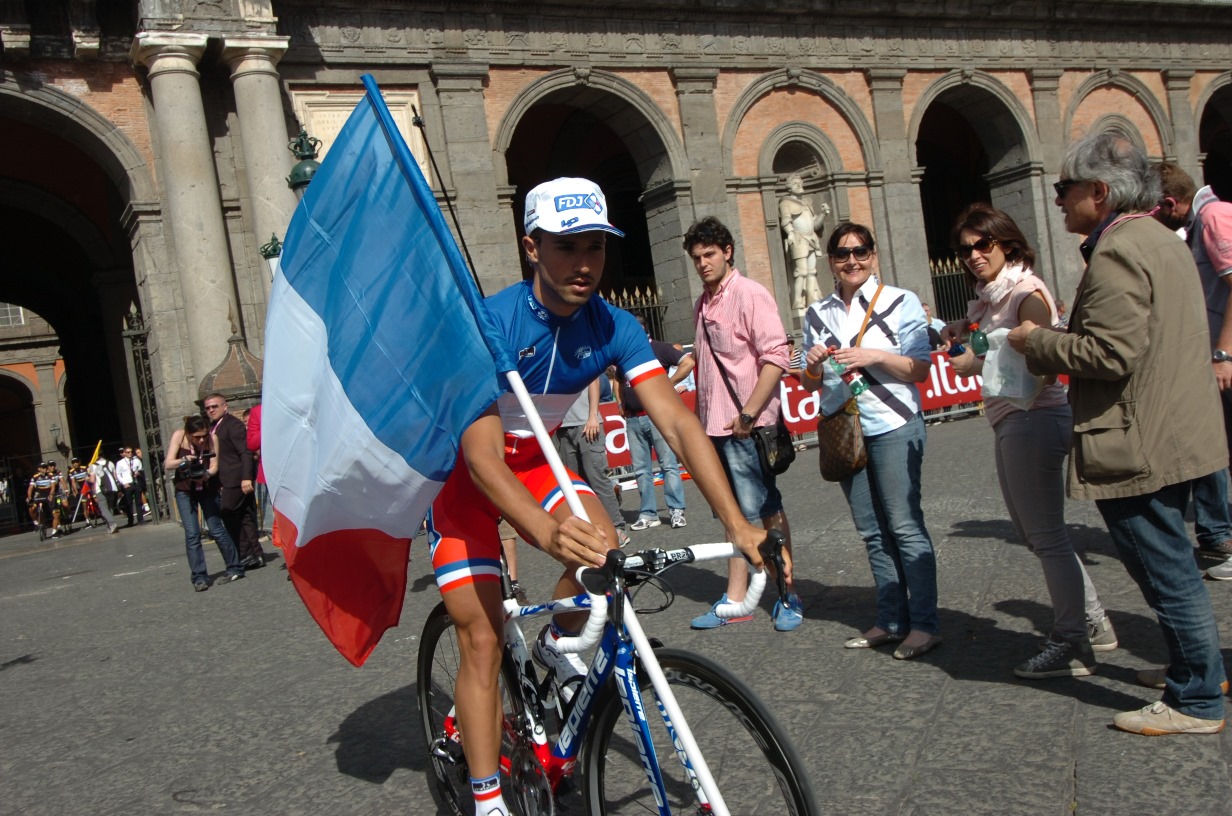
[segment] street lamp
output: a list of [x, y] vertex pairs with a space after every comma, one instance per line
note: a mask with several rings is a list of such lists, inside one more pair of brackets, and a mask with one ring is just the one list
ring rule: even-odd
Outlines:
[[279, 268], [282, 245], [276, 235], [271, 235], [271, 241], [259, 247], [259, 252], [268, 264], [272, 281], [276, 278]]
[[61, 428], [57, 424], [53, 424], [49, 429], [50, 432], [53, 438], [53, 446], [59, 449], [59, 440], [61, 432]]
[[288, 144], [288, 149], [300, 160], [293, 167], [290, 175], [287, 179], [288, 187], [302, 197], [302, 191], [310, 182], [319, 167], [319, 163], [316, 159], [322, 141], [308, 135], [305, 128], [301, 128], [299, 135], [296, 139]]

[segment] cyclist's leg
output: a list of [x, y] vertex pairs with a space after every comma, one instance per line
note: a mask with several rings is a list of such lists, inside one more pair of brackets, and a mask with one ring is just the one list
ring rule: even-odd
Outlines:
[[476, 780], [498, 773], [502, 710], [498, 683], [503, 645], [503, 614], [500, 578], [500, 546], [496, 508], [476, 489], [464, 464], [457, 466], [434, 503], [427, 522], [434, 573], [448, 611], [455, 624], [459, 653], [459, 664], [455, 684], [455, 706], [470, 776]]

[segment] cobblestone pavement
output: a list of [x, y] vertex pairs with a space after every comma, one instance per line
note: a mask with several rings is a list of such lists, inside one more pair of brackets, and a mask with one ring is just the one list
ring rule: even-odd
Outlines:
[[[820, 481], [810, 449], [783, 479], [807, 621], [796, 633], [775, 634], [765, 610], [753, 621], [702, 634], [687, 623], [722, 592], [718, 567], [685, 567], [672, 573], [676, 604], [643, 622], [650, 636], [714, 657], [753, 685], [785, 723], [806, 760], [824, 812], [838, 814], [1232, 814], [1232, 729], [1215, 737], [1143, 738], [1110, 729], [1112, 714], [1150, 703], [1157, 694], [1134, 684], [1135, 670], [1162, 662], [1165, 654], [1156, 623], [1114, 554], [1093, 504], [1071, 503], [1067, 520], [1120, 635], [1121, 649], [1103, 654], [1096, 677], [1021, 681], [1010, 670], [1029, 655], [1050, 623], [1050, 609], [1037, 561], [1015, 538], [996, 485], [988, 423], [974, 417], [929, 428], [924, 511], [938, 551], [943, 646], [917, 661], [895, 661], [883, 650], [844, 651], [842, 642], [873, 623], [874, 598], [867, 562], [838, 487]], [[117, 537], [87, 530], [41, 545], [29, 534], [0, 540], [0, 814], [369, 814], [433, 812], [415, 695], [415, 663], [419, 629], [437, 599], [423, 538], [414, 543], [402, 626], [389, 631], [365, 667], [352, 669], [317, 631], [277, 563], [204, 593], [192, 592], [179, 527], [167, 524], [121, 531]], [[663, 526], [635, 535], [635, 547], [719, 540], [720, 531], [690, 482], [688, 526], [680, 531]], [[523, 548], [521, 577], [532, 597], [544, 598], [558, 573], [544, 556]], [[1232, 642], [1232, 583], [1208, 583], [1227, 646]], [[219, 553], [209, 546], [210, 567], [221, 572]]]

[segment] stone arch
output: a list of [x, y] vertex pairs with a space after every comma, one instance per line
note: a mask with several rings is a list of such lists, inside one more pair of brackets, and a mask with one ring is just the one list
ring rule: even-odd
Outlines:
[[1207, 84], [1197, 98], [1194, 112], [1195, 120], [1200, 122], [1204, 113], [1214, 97], [1223, 89], [1232, 85], [1232, 69], [1217, 76]]
[[878, 140], [874, 130], [857, 103], [835, 82], [815, 71], [790, 67], [763, 75], [749, 85], [739, 96], [729, 112], [722, 137], [723, 164], [729, 174], [734, 174], [733, 150], [739, 129], [747, 114], [758, 101], [772, 91], [782, 88], [802, 88], [813, 92], [835, 107], [857, 137], [866, 169], [870, 174], [879, 173], [883, 167]]
[[[656, 185], [688, 178], [688, 164], [683, 145], [674, 126], [665, 113], [645, 92], [624, 78], [606, 71], [583, 69], [560, 69], [541, 77], [522, 90], [502, 116], [493, 143], [493, 150], [502, 157], [508, 151], [518, 125], [536, 104], [553, 101], [591, 110], [602, 119], [612, 125], [616, 133], [624, 139], [636, 161], [644, 186], [648, 189]], [[630, 106], [641, 115], [656, 137], [663, 154], [654, 155], [653, 146], [637, 136], [638, 127], [630, 128], [628, 119], [620, 115], [624, 105]], [[507, 172], [502, 182], [508, 182]]]
[[[987, 146], [1001, 146], [1006, 148], [993, 162], [990, 172], [1003, 172], [1018, 166], [1039, 164], [1041, 151], [1032, 118], [1019, 98], [999, 80], [984, 71], [964, 69], [952, 71], [929, 85], [919, 98], [913, 110], [908, 132], [908, 143], [916, 144], [924, 116], [931, 104], [943, 97], [960, 97], [960, 113], [990, 98], [1002, 105], [1003, 111], [983, 121], [972, 121], [973, 116], [965, 116]], [[968, 88], [976, 93], [964, 93]]]
[[0, 205], [27, 211], [59, 225], [75, 238], [89, 260], [99, 269], [109, 269], [117, 265], [115, 254], [104, 236], [95, 223], [69, 202], [35, 185], [10, 179], [0, 179]]
[[81, 100], [53, 86], [32, 82], [27, 78], [6, 70], [0, 73], [0, 116], [25, 122], [57, 134], [71, 142], [98, 163], [128, 201], [157, 201], [158, 193], [151, 169], [128, 137], [103, 115]]
[[[532, 185], [574, 165], [605, 187], [611, 214], [626, 233], [625, 240], [609, 245], [601, 291], [621, 301], [637, 292], [652, 291], [651, 321], [661, 320], [659, 326], [667, 337], [683, 336], [691, 318], [691, 269], [686, 267], [678, 241], [693, 219], [692, 179], [684, 146], [675, 123], [650, 95], [623, 77], [606, 71], [578, 68], [552, 71], [523, 88], [503, 113], [492, 142], [496, 175], [506, 191], [504, 205], [520, 234], [521, 195]], [[589, 151], [570, 152], [581, 141], [569, 137], [571, 133], [593, 135]], [[534, 132], [560, 146], [554, 153], [527, 136]], [[542, 114], [536, 119], [533, 111], [538, 107]]]
[[1092, 124], [1092, 130], [1096, 132], [1110, 132], [1132, 143], [1146, 153], [1146, 146], [1141, 133], [1137, 126], [1126, 116], [1115, 113], [1109, 113], [1101, 116]]
[[15, 381], [29, 391], [32, 400], [36, 399], [40, 392], [38, 387], [22, 374], [4, 367], [0, 367], [0, 377]]
[[1197, 126], [1197, 146], [1200, 156], [1202, 178], [1198, 181], [1212, 186], [1217, 196], [1224, 200], [1232, 200], [1232, 139], [1228, 139], [1232, 131], [1232, 71], [1227, 71], [1213, 78], [1202, 91], [1197, 100], [1195, 111], [1195, 122]]
[[1159, 140], [1165, 159], [1174, 160], [1174, 136], [1169, 117], [1163, 106], [1148, 87], [1139, 79], [1114, 68], [1094, 73], [1079, 85], [1071, 98], [1063, 119], [1063, 137], [1068, 143], [1073, 127], [1074, 119], [1084, 100], [1096, 90], [1107, 87], [1116, 88], [1125, 92], [1141, 104], [1156, 129], [1155, 135]]

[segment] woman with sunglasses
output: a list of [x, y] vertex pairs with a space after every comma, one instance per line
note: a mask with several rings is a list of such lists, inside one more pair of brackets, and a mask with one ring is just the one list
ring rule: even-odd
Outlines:
[[[1070, 448], [1072, 421], [1065, 388], [1051, 380], [1026, 411], [1004, 399], [988, 398], [984, 408], [995, 435], [995, 459], [1001, 491], [1017, 534], [1040, 560], [1054, 612], [1054, 625], [1040, 652], [1013, 669], [1017, 676], [1032, 679], [1091, 675], [1097, 668], [1094, 652], [1116, 649], [1118, 639], [1089, 578], [1069, 539], [1064, 520], [1064, 460]], [[976, 298], [969, 303], [966, 323], [977, 322], [986, 332], [1002, 328], [1012, 329], [1027, 320], [1042, 326], [1054, 326], [1059, 320], [1057, 305], [1044, 282], [1032, 270], [1035, 255], [1016, 223], [1005, 213], [983, 202], [969, 206], [956, 220], [950, 239], [974, 284]], [[973, 376], [982, 373], [983, 363], [969, 348], [951, 361], [958, 375]], [[947, 340], [954, 341], [960, 322], [946, 328]]]
[[217, 477], [217, 439], [208, 429], [206, 421], [201, 416], [187, 416], [184, 421], [184, 428], [174, 432], [168, 446], [164, 467], [173, 474], [177, 508], [184, 528], [187, 555], [194, 590], [200, 592], [210, 588], [209, 575], [202, 546], [198, 510], [204, 515], [208, 529], [218, 545], [226, 566], [226, 574], [217, 579], [217, 584], [242, 579], [245, 574], [234, 543], [222, 522], [219, 507], [220, 486]]
[[925, 314], [919, 298], [910, 291], [880, 284], [874, 238], [866, 226], [844, 222], [833, 231], [826, 246], [836, 292], [812, 304], [805, 315], [804, 344], [806, 363], [802, 382], [809, 391], [823, 387], [821, 410], [826, 417], [841, 409], [852, 395], [833, 363], [839, 363], [844, 373], [858, 371], [870, 388], [856, 397], [868, 460], [867, 467], [841, 482], [858, 534], [864, 539], [877, 591], [877, 617], [874, 627], [845, 643], [846, 648], [866, 648], [901, 641], [893, 656], [901, 660], [923, 655], [942, 642], [937, 611], [936, 558], [921, 510], [921, 471], [926, 433], [916, 384], [929, 376], [931, 358]]

